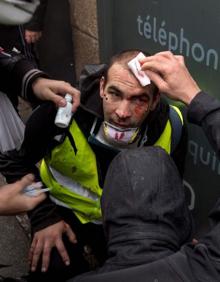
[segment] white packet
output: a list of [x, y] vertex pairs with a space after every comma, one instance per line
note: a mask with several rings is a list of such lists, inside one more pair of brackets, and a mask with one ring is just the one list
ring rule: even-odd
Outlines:
[[29, 185], [23, 189], [23, 193], [27, 195], [28, 196], [33, 197], [37, 196], [42, 193], [45, 192], [49, 191], [52, 189], [50, 188], [42, 188], [43, 186], [42, 182], [38, 181], [40, 182], [31, 183], [33, 184]]
[[137, 56], [128, 62], [128, 65], [131, 70], [135, 76], [138, 80], [139, 82], [143, 87], [150, 84], [151, 82], [149, 78], [144, 71], [141, 70], [141, 66], [139, 62], [139, 60], [145, 58], [145, 56], [141, 51]]

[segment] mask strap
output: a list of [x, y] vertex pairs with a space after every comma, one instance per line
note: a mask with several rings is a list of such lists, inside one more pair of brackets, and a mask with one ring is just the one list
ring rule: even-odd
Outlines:
[[144, 145], [148, 140], [147, 132], [148, 130], [148, 125], [147, 125], [144, 132], [143, 137], [141, 140], [140, 144], [139, 148], [140, 146], [140, 148], [144, 146]]
[[93, 124], [90, 131], [90, 135], [94, 135], [94, 131], [97, 123], [97, 116], [94, 120]]

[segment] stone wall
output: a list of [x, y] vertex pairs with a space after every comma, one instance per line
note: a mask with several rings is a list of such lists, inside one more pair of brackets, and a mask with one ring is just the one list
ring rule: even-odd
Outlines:
[[71, 17], [71, 21], [73, 36], [74, 52], [76, 72], [77, 80], [79, 77], [79, 75], [82, 69], [85, 64], [100, 63], [99, 55], [98, 36], [97, 15], [97, 11], [96, 0], [69, 0], [70, 6]]

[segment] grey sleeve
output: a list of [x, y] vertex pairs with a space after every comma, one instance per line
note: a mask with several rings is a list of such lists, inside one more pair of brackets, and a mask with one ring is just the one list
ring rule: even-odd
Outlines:
[[211, 96], [204, 92], [200, 92], [192, 101], [189, 106], [187, 115], [188, 121], [194, 124], [196, 124], [202, 127], [205, 134], [213, 148], [217, 153], [220, 159], [220, 101], [216, 98], [212, 96]]

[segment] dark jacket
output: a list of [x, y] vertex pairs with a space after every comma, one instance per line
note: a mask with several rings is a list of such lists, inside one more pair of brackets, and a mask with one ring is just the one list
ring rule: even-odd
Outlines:
[[14, 49], [17, 49], [20, 53], [24, 55], [24, 57], [30, 61], [34, 67], [37, 67], [37, 57], [35, 53], [35, 51], [33, 47], [33, 44], [28, 44], [25, 39], [25, 33], [23, 25], [0, 25], [0, 36], [1, 40], [0, 41], [1, 47], [10, 52]]
[[219, 125], [220, 117], [220, 104], [219, 100], [202, 92], [194, 98], [191, 103], [188, 110], [188, 114], [187, 117], [189, 121], [190, 122], [195, 124], [201, 126], [204, 131], [205, 134], [213, 148], [217, 153], [220, 160], [220, 129]]
[[[24, 174], [30, 172], [37, 174], [34, 164], [48, 153], [50, 153], [52, 149], [66, 138], [70, 139], [74, 147], [74, 140], [71, 140], [67, 129], [59, 129], [54, 124], [54, 120], [56, 113], [56, 109], [53, 103], [45, 103], [33, 113], [26, 125], [26, 129], [24, 142], [19, 154], [8, 156], [5, 162], [2, 159], [2, 165], [1, 170], [9, 183], [19, 178]], [[96, 68], [92, 71], [87, 69], [83, 72], [80, 82], [81, 98], [81, 105], [74, 117], [85, 136], [89, 137], [91, 128], [95, 117], [98, 117], [100, 124], [103, 120], [102, 102], [99, 93], [99, 80], [103, 72], [102, 65], [99, 70], [94, 66], [90, 66]], [[62, 219], [57, 210], [56, 205], [48, 198], [31, 212], [30, 218], [34, 232], [44, 228], [49, 225], [53, 224]], [[148, 123], [148, 139], [145, 145], [148, 146], [153, 145], [160, 136], [163, 131], [169, 116], [169, 107], [166, 102], [161, 101], [157, 108], [147, 119], [143, 124], [144, 128]], [[100, 186], [102, 187], [109, 164], [118, 152], [107, 149], [95, 144], [89, 143], [95, 153], [98, 165], [99, 178]], [[182, 134], [182, 138], [172, 154], [172, 156], [178, 166], [181, 173], [183, 172], [183, 165], [186, 152], [186, 136], [185, 127], [183, 127]], [[60, 141], [55, 141], [53, 137], [61, 134], [62, 137]]]
[[[190, 233], [190, 216], [186, 206], [182, 185], [171, 159], [160, 148], [146, 148], [147, 154], [138, 150], [123, 152], [111, 164], [104, 188], [102, 202], [104, 226], [108, 242], [108, 259], [102, 268], [95, 272], [88, 273], [71, 280], [75, 282], [108, 282], [112, 281], [141, 282], [153, 282], [157, 281], [170, 282], [186, 281], [195, 282], [209, 281], [216, 282], [220, 281], [220, 200], [218, 200], [210, 215], [212, 223], [212, 228], [196, 245], [184, 244]], [[218, 153], [220, 148], [220, 129], [219, 125], [220, 115], [220, 101], [201, 92], [192, 102], [189, 107], [188, 114], [189, 121], [202, 126], [210, 142]], [[119, 173], [125, 177], [116, 177]]]
[[44, 27], [45, 17], [47, 8], [48, 0], [40, 0], [40, 2], [35, 11], [30, 21], [24, 25], [25, 29], [32, 31], [43, 31]]
[[25, 99], [31, 102], [39, 103], [38, 99], [33, 95], [32, 88], [32, 82], [39, 77], [48, 77], [43, 72], [35, 68], [29, 60], [25, 59], [23, 55], [17, 53], [12, 51], [9, 52], [1, 49], [0, 54], [0, 75], [1, 79], [0, 86], [0, 91], [6, 93], [16, 108], [18, 101], [18, 95]]

